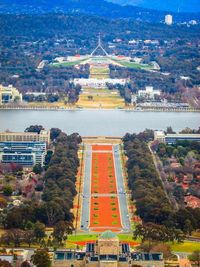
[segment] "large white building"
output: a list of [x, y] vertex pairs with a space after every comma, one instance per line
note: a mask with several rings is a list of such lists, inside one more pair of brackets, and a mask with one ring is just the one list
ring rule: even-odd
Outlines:
[[118, 84], [125, 85], [127, 81], [126, 79], [98, 79], [94, 78], [86, 79], [82, 78], [80, 79], [74, 79], [74, 81], [73, 81], [75, 85], [78, 84], [79, 84], [83, 87], [88, 88], [106, 88], [108, 83], [113, 84]]
[[0, 104], [10, 103], [16, 101], [21, 102], [22, 100], [22, 95], [16, 88], [11, 85], [7, 86], [4, 86], [0, 85]]
[[155, 89], [151, 86], [146, 86], [145, 90], [139, 90], [138, 93], [138, 97], [142, 97], [154, 99], [155, 95], [161, 95], [161, 91], [159, 90], [153, 90]]
[[169, 14], [165, 16], [165, 24], [170, 25], [172, 25], [173, 21], [173, 19], [172, 15], [169, 15]]
[[4, 132], [0, 132], [0, 142], [5, 142], [9, 141], [16, 142], [45, 142], [48, 146], [50, 142], [50, 131], [42, 130], [41, 131], [39, 134], [35, 132], [12, 132], [8, 131]]

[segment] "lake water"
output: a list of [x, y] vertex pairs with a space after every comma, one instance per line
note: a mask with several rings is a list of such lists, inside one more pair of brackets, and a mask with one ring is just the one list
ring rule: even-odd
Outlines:
[[54, 127], [60, 128], [65, 132], [69, 134], [77, 131], [81, 136], [123, 136], [126, 132], [135, 133], [142, 131], [146, 128], [157, 130], [164, 130], [167, 126], [171, 126], [175, 131], [179, 131], [187, 127], [194, 129], [197, 129], [200, 125], [200, 113], [180, 112], [138, 112], [119, 110], [87, 110], [53, 111], [18, 110], [0, 110], [0, 131], [4, 131], [8, 129], [12, 131], [23, 131], [27, 127], [34, 124], [38, 124], [42, 125], [47, 129]]

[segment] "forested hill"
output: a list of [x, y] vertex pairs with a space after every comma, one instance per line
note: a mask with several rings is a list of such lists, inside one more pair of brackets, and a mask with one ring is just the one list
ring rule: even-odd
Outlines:
[[[54, 13], [65, 13], [95, 15], [104, 17], [115, 18], [131, 18], [137, 20], [147, 21], [152, 22], [158, 22], [163, 21], [165, 16], [166, 12], [147, 9], [139, 7], [131, 6], [122, 6], [103, 0], [50, 0], [52, 1], [46, 0], [0, 0], [0, 14], [31, 14]], [[176, 22], [188, 21], [192, 19], [200, 20], [200, 13], [174, 13], [173, 15]]]
[[93, 16], [81, 15], [46, 14], [41, 15], [0, 15], [0, 37], [10, 36], [17, 37], [24, 36], [30, 38], [45, 38], [53, 36], [55, 37], [64, 36], [71, 39], [92, 41], [92, 39], [96, 39], [99, 32], [101, 32], [103, 36], [103, 41], [107, 42], [111, 41], [115, 38], [121, 38], [124, 40], [130, 40], [131, 38], [146, 39], [170, 39], [179, 38], [192, 40], [193, 39], [200, 38], [200, 26], [198, 25], [189, 28], [185, 26], [175, 26], [169, 27], [163, 24], [155, 24], [136, 22], [133, 20], [118, 19], [114, 20]]

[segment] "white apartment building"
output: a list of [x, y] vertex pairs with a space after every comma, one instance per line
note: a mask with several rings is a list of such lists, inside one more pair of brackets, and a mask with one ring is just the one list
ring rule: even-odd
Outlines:
[[173, 23], [173, 19], [172, 15], [169, 15], [169, 14], [165, 16], [165, 24], [170, 25], [174, 24]]

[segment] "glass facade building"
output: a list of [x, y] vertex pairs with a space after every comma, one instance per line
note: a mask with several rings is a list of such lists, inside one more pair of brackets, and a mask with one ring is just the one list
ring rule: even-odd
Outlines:
[[193, 141], [200, 142], [200, 134], [167, 134], [165, 137], [165, 143], [168, 144], [174, 144], [178, 141]]
[[36, 164], [41, 164], [41, 166], [44, 166], [45, 157], [46, 153], [46, 142], [15, 142], [11, 141], [13, 142], [0, 142], [0, 159], [2, 163], [15, 163], [19, 165], [26, 166], [32, 166]]

